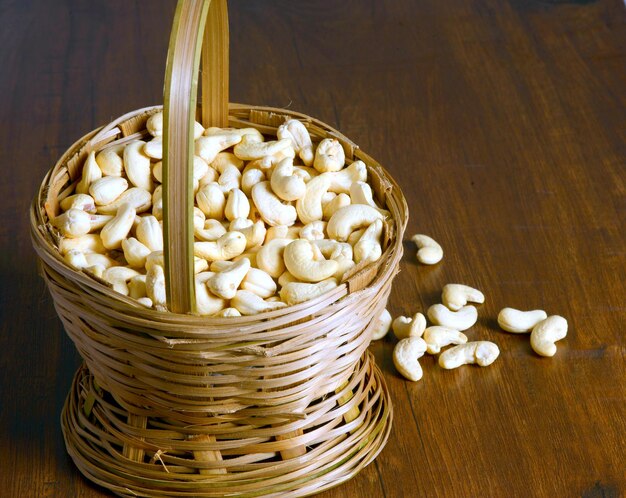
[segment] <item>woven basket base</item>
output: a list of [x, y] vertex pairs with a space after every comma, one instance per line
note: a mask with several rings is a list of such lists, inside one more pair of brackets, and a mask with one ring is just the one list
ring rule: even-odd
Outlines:
[[[233, 450], [219, 453], [219, 462], [228, 463], [223, 469], [201, 470], [183, 462], [193, 462], [193, 451], [180, 452], [181, 440], [189, 446], [189, 427], [171, 426], [166, 418], [143, 418], [143, 424], [133, 423], [137, 417], [129, 413], [98, 387], [87, 367], [78, 369], [61, 416], [64, 437], [68, 452], [80, 471], [90, 480], [121, 496], [217, 497], [222, 496], [307, 496], [335, 486], [351, 478], [374, 459], [384, 446], [389, 435], [392, 419], [391, 404], [384, 380], [370, 353], [366, 353], [357, 364], [352, 378], [361, 377], [353, 397], [360, 399], [356, 417], [350, 417], [339, 403], [316, 420], [315, 411], [310, 424], [304, 426], [303, 435], [316, 435], [299, 453], [290, 457], [279, 452], [233, 456]], [[228, 436], [223, 435], [217, 439], [230, 443]], [[268, 437], [256, 439], [267, 444]], [[229, 423], [238, 422], [231, 415]], [[323, 399], [318, 401], [321, 405], [327, 402]]]

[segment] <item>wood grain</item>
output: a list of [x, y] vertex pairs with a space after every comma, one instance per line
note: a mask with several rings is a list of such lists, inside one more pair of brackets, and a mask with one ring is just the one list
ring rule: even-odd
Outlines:
[[[478, 286], [488, 298], [469, 337], [494, 340], [502, 355], [492, 367], [442, 371], [433, 357], [423, 360], [424, 380], [413, 384], [400, 379], [391, 362], [392, 337], [372, 346], [393, 396], [396, 423], [388, 444], [376, 461], [350, 482], [322, 495], [326, 497], [485, 496], [557, 496], [614, 497], [626, 494], [626, 365], [625, 360], [626, 186], [626, 13], [620, 0], [345, 1], [231, 0], [231, 100], [294, 108], [333, 124], [389, 169], [405, 190], [412, 216], [407, 233], [429, 233], [444, 245], [445, 261], [434, 267], [417, 266], [410, 242], [388, 306], [393, 314], [409, 314], [435, 303], [445, 282], [460, 282]], [[0, 185], [1, 246], [0, 325], [0, 496], [107, 496], [80, 476], [65, 453], [58, 418], [73, 372], [81, 361], [64, 333], [39, 276], [28, 236], [27, 208], [47, 168], [78, 136], [124, 112], [161, 101], [166, 49], [175, 1], [27, 0], [0, 3], [0, 161], [4, 178]], [[569, 318], [570, 332], [553, 359], [537, 357], [530, 349], [527, 338], [499, 332], [494, 318], [503, 306], [542, 308]]]

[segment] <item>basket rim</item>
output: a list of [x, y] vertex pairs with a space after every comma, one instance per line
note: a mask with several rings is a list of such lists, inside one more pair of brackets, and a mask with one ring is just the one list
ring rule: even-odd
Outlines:
[[[272, 319], [272, 328], [280, 326], [277, 320], [286, 324], [311, 316], [310, 308], [320, 306], [326, 307], [343, 299], [358, 300], [382, 282], [393, 277], [398, 270], [398, 265], [391, 264], [393, 260], [400, 259], [402, 252], [402, 237], [408, 221], [408, 207], [402, 191], [391, 175], [376, 161], [365, 153], [353, 142], [340, 132], [322, 121], [297, 111], [266, 106], [231, 103], [229, 107], [230, 125], [234, 127], [244, 126], [237, 117], [238, 112], [263, 112], [268, 114], [268, 119], [283, 120], [287, 116], [301, 120], [307, 127], [316, 127], [336, 136], [354, 159], [364, 160], [370, 173], [374, 167], [390, 185], [389, 193], [397, 198], [397, 206], [388, 206], [395, 224], [395, 236], [377, 263], [378, 268], [373, 279], [361, 289], [351, 290], [348, 282], [344, 281], [335, 288], [314, 299], [276, 310], [248, 316], [234, 317], [218, 317], [202, 315], [181, 314], [168, 311], [164, 312], [145, 308], [132, 299], [114, 291], [108, 286], [82, 271], [75, 270], [65, 262], [58, 249], [47, 236], [46, 220], [49, 216], [45, 208], [47, 192], [53, 172], [67, 165], [69, 160], [81, 153], [103, 148], [121, 134], [119, 125], [137, 116], [155, 113], [162, 109], [162, 105], [149, 106], [128, 112], [108, 123], [91, 131], [72, 144], [45, 175], [30, 208], [31, 239], [38, 256], [56, 272], [63, 273], [81, 288], [99, 301], [109, 302], [122, 313], [126, 319], [133, 316], [141, 322], [147, 320], [204, 329], [208, 326], [219, 327], [229, 325], [242, 326]], [[262, 133], [271, 134], [271, 124], [255, 123]]]

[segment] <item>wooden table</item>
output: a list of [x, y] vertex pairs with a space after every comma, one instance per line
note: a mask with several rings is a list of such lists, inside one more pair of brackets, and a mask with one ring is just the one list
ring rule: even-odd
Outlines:
[[[626, 494], [626, 369], [625, 365], [626, 189], [626, 14], [620, 0], [399, 1], [231, 1], [231, 100], [294, 108], [335, 125], [390, 170], [403, 188], [412, 213], [406, 237], [417, 232], [433, 235], [445, 248], [444, 262], [432, 267], [417, 264], [409, 241], [388, 307], [394, 315], [424, 311], [439, 300], [442, 286], [451, 281], [477, 286], [487, 297], [469, 337], [496, 341], [502, 352], [493, 366], [442, 370], [431, 356], [423, 360], [424, 378], [415, 384], [401, 379], [392, 365], [393, 337], [370, 346], [383, 370], [394, 402], [394, 428], [384, 452], [357, 477], [323, 497], [494, 496], [559, 496], [614, 497]], [[28, 234], [27, 208], [45, 172], [75, 139], [111, 118], [161, 100], [165, 55], [175, 1], [20, 1], [0, 5], [0, 164], [1, 243], [0, 424], [0, 496], [105, 496], [104, 491], [83, 479], [65, 453], [58, 416], [79, 358], [61, 326], [38, 274]], [[540, 358], [530, 349], [528, 337], [499, 332], [495, 316], [505, 306], [542, 309], [568, 318], [569, 333], [553, 358]]]

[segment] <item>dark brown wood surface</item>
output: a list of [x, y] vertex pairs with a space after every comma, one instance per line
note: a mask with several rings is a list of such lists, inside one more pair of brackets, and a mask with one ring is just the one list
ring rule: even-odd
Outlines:
[[[346, 1], [230, 0], [232, 101], [290, 107], [335, 125], [388, 168], [403, 187], [411, 213], [407, 236], [417, 232], [433, 235], [444, 247], [444, 261], [435, 267], [418, 266], [410, 241], [388, 305], [394, 315], [423, 311], [438, 300], [442, 285], [455, 281], [479, 287], [487, 297], [469, 337], [496, 341], [502, 353], [493, 366], [441, 370], [433, 357], [423, 359], [424, 379], [414, 384], [400, 378], [391, 361], [393, 337], [372, 346], [394, 401], [394, 430], [383, 453], [357, 477], [323, 497], [494, 496], [623, 496], [626, 492], [626, 285], [626, 14], [622, 1], [506, 0], [374, 0]], [[161, 102], [166, 49], [175, 0], [126, 1], [8, 0], [0, 2], [0, 272], [0, 497], [105, 497], [105, 492], [82, 478], [65, 452], [58, 417], [79, 358], [62, 328], [37, 269], [28, 234], [28, 206], [46, 171], [75, 139], [123, 112]], [[527, 337], [500, 332], [494, 319], [503, 306], [541, 308], [569, 319], [569, 333], [552, 359], [533, 354]]]

